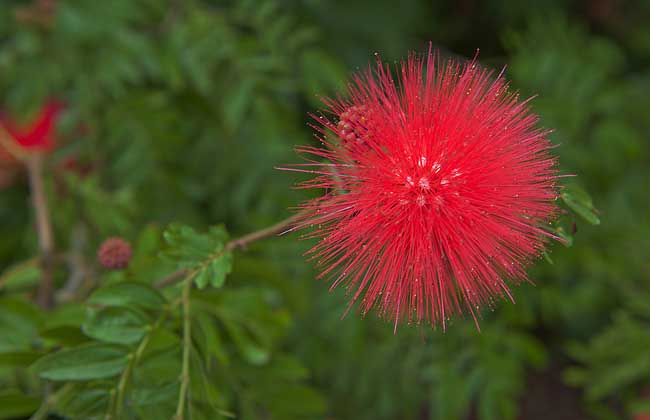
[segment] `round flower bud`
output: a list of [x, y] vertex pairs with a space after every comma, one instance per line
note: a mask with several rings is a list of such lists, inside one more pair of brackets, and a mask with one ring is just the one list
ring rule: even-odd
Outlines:
[[132, 257], [132, 246], [125, 240], [118, 237], [113, 237], [105, 240], [101, 245], [98, 252], [98, 260], [103, 267], [113, 270], [120, 270], [127, 267]]

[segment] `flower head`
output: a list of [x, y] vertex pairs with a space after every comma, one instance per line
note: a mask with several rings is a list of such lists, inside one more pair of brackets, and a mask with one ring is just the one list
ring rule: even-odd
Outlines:
[[5, 129], [21, 149], [28, 151], [35, 151], [46, 152], [51, 150], [56, 146], [55, 137], [56, 124], [63, 107], [59, 102], [51, 100], [46, 103], [39, 111], [38, 115], [28, 124], [24, 126], [17, 125], [15, 121], [3, 113], [0, 113], [0, 125]]
[[127, 267], [132, 257], [133, 252], [130, 243], [123, 239], [118, 237], [113, 237], [105, 240], [101, 245], [98, 252], [98, 260], [103, 267], [114, 270], [120, 270]]
[[546, 136], [548, 132], [536, 126], [538, 119], [516, 93], [509, 93], [507, 81], [472, 62], [443, 61], [431, 51], [424, 57], [412, 55], [398, 67], [398, 80], [394, 81], [389, 67], [378, 61], [377, 68], [355, 76], [344, 98], [324, 100], [327, 115], [315, 116], [321, 147], [304, 146], [298, 149], [308, 162], [287, 169], [317, 174], [315, 178], [303, 183], [299, 187], [326, 189], [325, 195], [302, 204], [304, 215], [296, 228], [315, 226], [312, 235], [321, 240], [309, 252], [322, 270], [320, 277], [331, 278], [332, 288], [343, 284], [352, 295], [352, 302], [360, 300], [362, 314], [376, 306], [381, 316], [397, 321], [442, 323], [451, 315], [466, 310], [475, 318], [480, 307], [493, 305], [495, 297], [510, 296], [508, 284], [526, 280], [526, 266], [539, 256], [550, 238], [558, 239], [545, 228], [556, 215], [557, 177], [556, 158], [550, 153], [552, 146]]

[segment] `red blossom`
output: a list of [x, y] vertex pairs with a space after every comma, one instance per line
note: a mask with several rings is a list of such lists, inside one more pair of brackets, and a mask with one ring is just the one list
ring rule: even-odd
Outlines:
[[344, 98], [324, 100], [327, 115], [314, 116], [322, 147], [301, 146], [298, 150], [308, 162], [285, 169], [316, 174], [315, 178], [298, 185], [302, 188], [326, 189], [325, 195], [302, 204], [305, 215], [296, 228], [314, 227], [310, 236], [321, 239], [308, 253], [321, 269], [319, 277], [331, 279], [333, 288], [343, 284], [351, 294], [351, 304], [360, 299], [363, 315], [375, 306], [382, 317], [398, 321], [444, 325], [449, 316], [467, 310], [475, 319], [481, 307], [494, 305], [495, 298], [510, 295], [509, 284], [527, 280], [526, 266], [541, 255], [549, 239], [558, 239], [547, 228], [558, 212], [556, 205], [558, 172], [547, 130], [537, 127], [538, 117], [530, 112], [528, 100], [520, 101], [517, 94], [508, 91], [508, 82], [473, 62], [442, 61], [436, 52], [423, 57], [412, 55], [398, 66], [398, 81], [393, 80], [389, 66], [378, 61], [377, 67], [355, 76]]
[[59, 102], [52, 100], [46, 103], [40, 110], [37, 116], [28, 124], [24, 126], [20, 126], [12, 119], [2, 112], [0, 115], [0, 124], [11, 136], [21, 148], [27, 151], [36, 151], [45, 152], [50, 151], [56, 146], [55, 136], [56, 124], [63, 107]]

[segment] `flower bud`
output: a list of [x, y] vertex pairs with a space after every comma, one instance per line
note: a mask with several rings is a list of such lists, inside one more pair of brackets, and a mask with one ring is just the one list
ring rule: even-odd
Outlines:
[[113, 237], [105, 240], [100, 247], [98, 253], [98, 260], [103, 267], [113, 270], [120, 270], [127, 267], [132, 257], [132, 247], [128, 242], [121, 238], [117, 237]]

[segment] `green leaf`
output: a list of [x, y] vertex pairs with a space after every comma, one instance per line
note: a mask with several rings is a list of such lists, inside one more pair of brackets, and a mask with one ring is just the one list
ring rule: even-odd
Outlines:
[[178, 344], [165, 349], [161, 349], [146, 355], [141, 362], [134, 374], [134, 384], [148, 387], [157, 386], [176, 381], [181, 369], [181, 352], [182, 346]]
[[178, 393], [179, 384], [177, 380], [173, 382], [156, 386], [141, 387], [133, 391], [133, 401], [135, 405], [143, 406], [157, 404], [174, 398]]
[[0, 338], [0, 351], [7, 351], [26, 350], [30, 348], [37, 337], [38, 329], [43, 320], [43, 315], [35, 305], [23, 298], [15, 297], [4, 297], [0, 299]]
[[8, 352], [0, 353], [0, 367], [8, 367], [12, 368], [19, 367], [27, 367], [44, 354], [34, 351], [17, 351], [15, 352]]
[[256, 85], [256, 81], [250, 78], [246, 78], [240, 81], [235, 81], [227, 86], [223, 96], [223, 114], [224, 121], [229, 130], [235, 130], [240, 126], [247, 111], [250, 108], [253, 96], [252, 94]]
[[108, 344], [92, 343], [64, 350], [45, 356], [34, 363], [31, 368], [42, 378], [56, 381], [101, 379], [116, 376], [124, 369], [128, 361], [128, 355], [124, 347]]
[[132, 344], [138, 341], [145, 335], [148, 323], [148, 319], [146, 315], [134, 309], [122, 307], [109, 307], [98, 311], [93, 311], [89, 318], [83, 326], [83, 332], [90, 337], [103, 341], [111, 343], [124, 344]]
[[228, 236], [223, 226], [214, 226], [206, 233], [198, 233], [188, 226], [173, 224], [164, 233], [164, 238], [169, 246], [161, 256], [166, 259], [176, 264], [178, 268], [182, 268], [195, 271], [194, 281], [199, 288], [203, 288], [209, 284], [217, 288], [222, 287], [226, 277], [232, 270], [232, 252], [226, 249]]
[[195, 268], [207, 259], [216, 255], [222, 252], [228, 239], [228, 236], [223, 226], [214, 226], [206, 233], [199, 233], [189, 226], [178, 224], [171, 224], [164, 233], [164, 237], [169, 247], [163, 254], [163, 257], [177, 264], [181, 268]]
[[86, 317], [87, 309], [85, 305], [74, 303], [70, 303], [58, 307], [55, 311], [48, 313], [48, 317], [44, 321], [39, 331], [39, 337], [52, 341], [56, 344], [66, 346], [73, 346], [81, 344], [89, 340], [82, 332], [82, 325]]
[[79, 328], [83, 323], [87, 309], [86, 305], [79, 303], [66, 303], [66, 304], [58, 307], [53, 311], [48, 313], [43, 323], [42, 328], [50, 328], [66, 326]]
[[34, 396], [26, 395], [17, 390], [8, 390], [0, 393], [0, 419], [11, 419], [28, 417], [37, 410], [41, 403], [40, 399]]
[[244, 358], [250, 363], [254, 365], [262, 365], [268, 362], [270, 355], [270, 350], [261, 344], [242, 326], [236, 323], [226, 319], [222, 319], [225, 327], [232, 339], [234, 343], [238, 348]]
[[544, 250], [542, 255], [543, 255], [544, 258], [549, 264], [554, 265], [554, 263], [549, 253], [545, 250]]
[[0, 278], [0, 289], [13, 289], [38, 284], [40, 277], [40, 271], [37, 259], [34, 258], [12, 266], [3, 272]]
[[108, 285], [96, 290], [88, 299], [88, 303], [93, 304], [109, 306], [122, 306], [126, 307], [133, 306], [138, 306], [149, 309], [160, 309], [166, 302], [165, 298], [158, 292], [154, 289], [141, 283], [131, 282], [122, 282]]
[[[90, 385], [79, 383], [68, 383], [59, 396], [56, 403], [57, 414], [61, 414], [69, 418], [82, 418], [87, 419], [102, 418], [107, 410], [110, 396], [110, 392], [113, 384], [109, 382], [104, 381], [100, 382], [94, 382]], [[100, 413], [103, 416], [99, 417]]]
[[194, 277], [194, 281], [198, 288], [202, 289], [206, 287], [210, 282], [214, 274], [212, 264], [208, 263], [203, 269], [198, 270], [197, 274]]
[[573, 246], [574, 240], [574, 238], [572, 234], [563, 226], [559, 224], [557, 224], [552, 232], [556, 234], [556, 235], [564, 240], [563, 244], [567, 247], [569, 247]]
[[589, 194], [576, 184], [570, 184], [563, 187], [561, 193], [561, 198], [568, 207], [590, 224], [597, 225], [601, 223]]
[[39, 334], [43, 339], [50, 340], [57, 344], [65, 346], [73, 346], [85, 343], [85, 342], [89, 341], [86, 335], [84, 335], [79, 327], [65, 326], [56, 326], [58, 327], [45, 328], [39, 331]]
[[225, 253], [222, 257], [217, 259], [213, 261], [212, 266], [213, 272], [213, 276], [211, 280], [211, 285], [216, 288], [222, 287], [225, 281], [226, 276], [231, 272], [232, 268], [232, 253]]
[[221, 336], [217, 323], [215, 322], [205, 313], [196, 311], [193, 317], [193, 329], [196, 325], [196, 333], [198, 346], [202, 351], [205, 365], [209, 365], [212, 356], [221, 364], [226, 366], [230, 363], [228, 355], [225, 350], [224, 341]]

